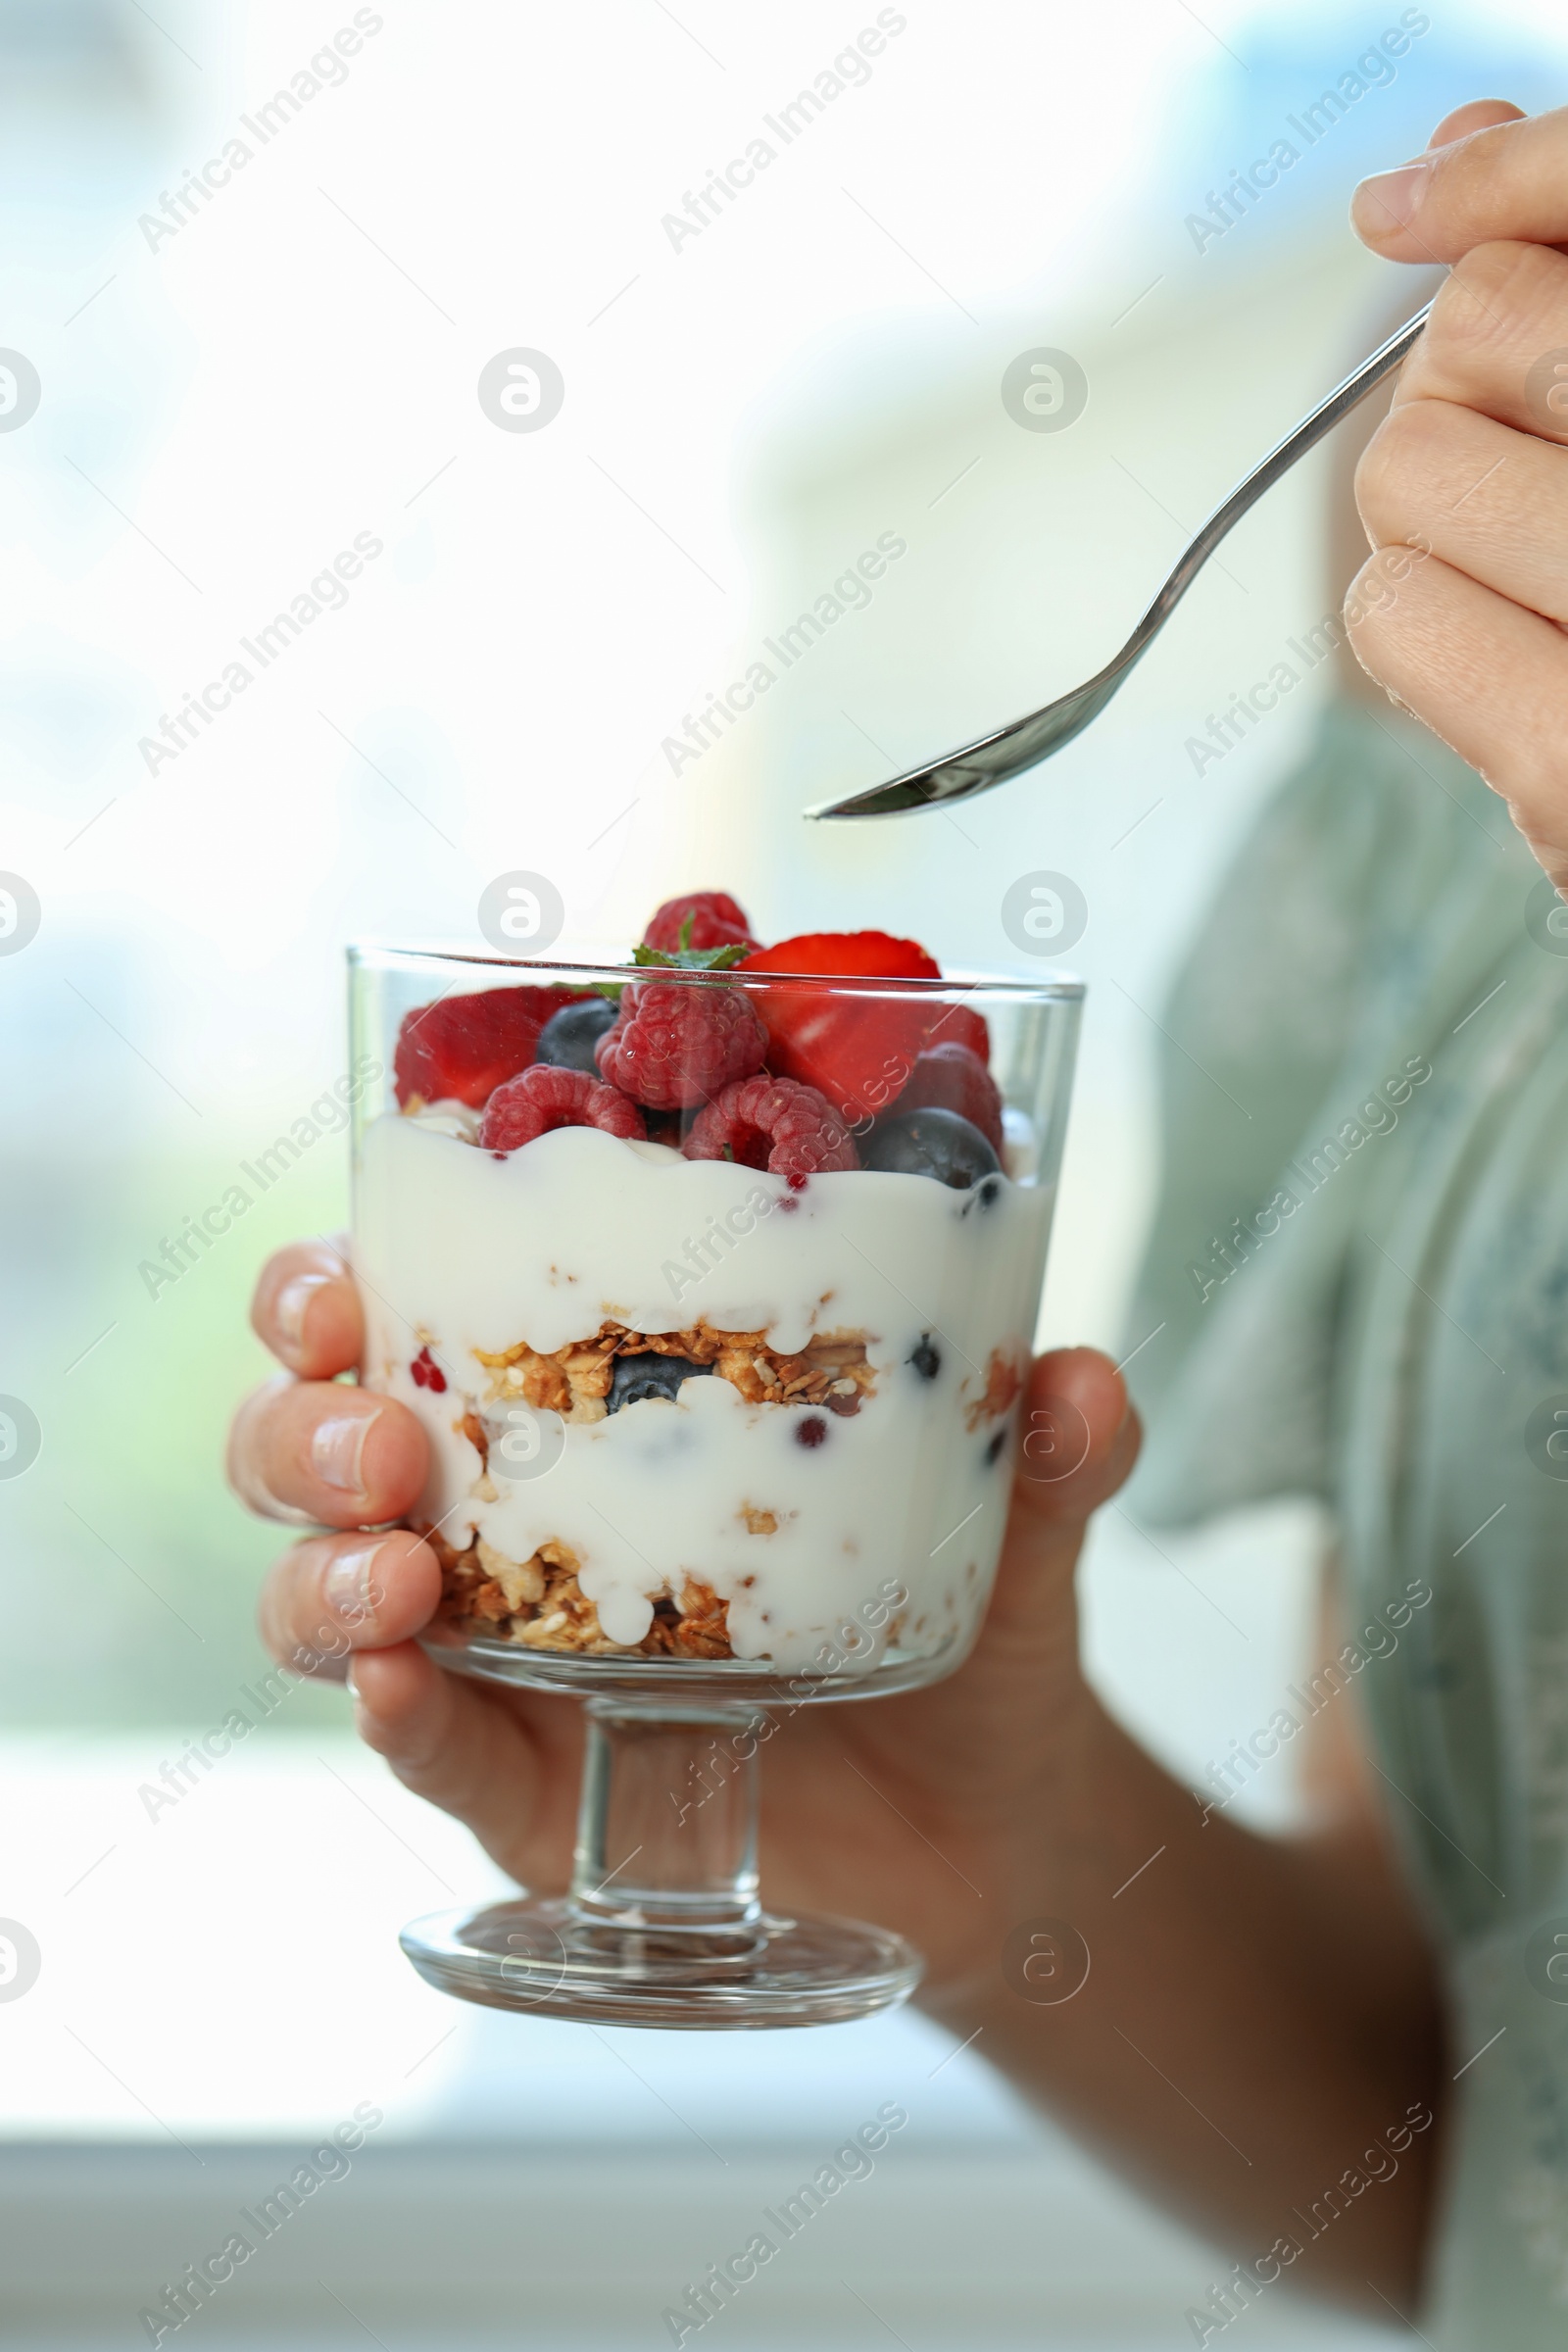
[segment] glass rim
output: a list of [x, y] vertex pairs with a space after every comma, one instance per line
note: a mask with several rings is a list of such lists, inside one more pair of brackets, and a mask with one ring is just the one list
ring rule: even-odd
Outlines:
[[1025, 1002], [1080, 1003], [1086, 995], [1086, 984], [1071, 973], [1037, 978], [963, 969], [933, 978], [890, 975], [797, 973], [769, 969], [752, 972], [733, 966], [714, 971], [676, 966], [636, 965], [626, 961], [585, 961], [545, 956], [515, 957], [466, 947], [406, 946], [379, 940], [350, 940], [345, 947], [350, 969], [366, 969], [373, 959], [384, 957], [428, 964], [455, 963], [512, 973], [548, 972], [579, 979], [586, 988], [603, 984], [618, 986], [652, 977], [702, 985], [744, 984], [756, 987], [776, 982], [835, 991], [939, 997], [945, 992], [985, 993]]

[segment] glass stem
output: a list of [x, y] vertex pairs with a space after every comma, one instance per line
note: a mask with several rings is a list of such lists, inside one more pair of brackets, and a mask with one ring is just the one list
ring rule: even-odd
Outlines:
[[760, 1714], [744, 1706], [633, 1703], [610, 1699], [589, 1701], [583, 1783], [570, 1900], [579, 1917], [596, 1924], [640, 1928], [749, 1931], [760, 1918], [757, 1858]]

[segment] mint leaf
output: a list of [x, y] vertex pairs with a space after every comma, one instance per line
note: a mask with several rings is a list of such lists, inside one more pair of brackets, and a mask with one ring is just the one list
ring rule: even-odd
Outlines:
[[740, 962], [753, 951], [742, 943], [731, 943], [710, 951], [697, 951], [684, 946], [674, 955], [639, 944], [634, 951], [633, 961], [640, 967], [658, 966], [669, 969], [725, 970]]

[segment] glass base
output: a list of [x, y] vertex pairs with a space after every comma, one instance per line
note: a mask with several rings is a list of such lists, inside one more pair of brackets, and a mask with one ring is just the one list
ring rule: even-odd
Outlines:
[[646, 1704], [751, 1705], [792, 1711], [804, 1703], [867, 1699], [910, 1691], [951, 1675], [963, 1662], [977, 1633], [982, 1595], [977, 1595], [974, 1622], [934, 1650], [916, 1652], [890, 1645], [869, 1666], [824, 1642], [820, 1661], [795, 1670], [763, 1660], [653, 1658], [627, 1654], [587, 1655], [537, 1649], [439, 1620], [419, 1637], [426, 1653], [447, 1670], [490, 1682]]
[[793, 1919], [764, 1915], [741, 1929], [642, 1929], [620, 1922], [609, 1926], [586, 1919], [567, 1898], [521, 1897], [481, 1909], [435, 1914], [413, 1922], [402, 1934], [401, 1946], [419, 1974], [441, 1990], [478, 2003], [591, 2024], [693, 2030], [734, 2030], [824, 2025], [858, 2018], [907, 1999], [922, 1974], [919, 1956], [901, 1936], [875, 1928], [821, 1915]]

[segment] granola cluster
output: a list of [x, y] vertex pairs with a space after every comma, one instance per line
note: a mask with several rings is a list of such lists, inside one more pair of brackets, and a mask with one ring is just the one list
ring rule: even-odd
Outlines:
[[853, 1415], [874, 1391], [875, 1375], [866, 1358], [865, 1334], [831, 1334], [814, 1337], [801, 1352], [787, 1355], [768, 1346], [764, 1332], [718, 1331], [703, 1323], [678, 1332], [644, 1334], [608, 1319], [592, 1337], [543, 1355], [522, 1342], [498, 1354], [475, 1351], [492, 1376], [491, 1396], [557, 1412], [570, 1424], [591, 1423], [605, 1418], [616, 1355], [654, 1353], [681, 1357], [707, 1366], [736, 1387], [748, 1401], [824, 1407], [840, 1415]]
[[966, 1429], [973, 1435], [986, 1421], [1000, 1419], [1009, 1411], [1023, 1385], [1023, 1374], [1016, 1359], [1002, 1348], [992, 1348], [986, 1367], [986, 1386], [980, 1396], [970, 1400], [963, 1409]]
[[[581, 1592], [576, 1554], [564, 1544], [549, 1541], [525, 1563], [513, 1563], [480, 1537], [461, 1552], [435, 1531], [425, 1537], [443, 1566], [443, 1593], [439, 1616], [530, 1647], [574, 1653], [716, 1658], [733, 1655], [727, 1630], [727, 1605], [707, 1586], [688, 1576], [678, 1599], [665, 1594], [656, 1601], [652, 1626], [639, 1644], [617, 1644], [603, 1634], [594, 1602]], [[768, 1533], [778, 1524], [770, 1512], [751, 1516], [770, 1522]]]

